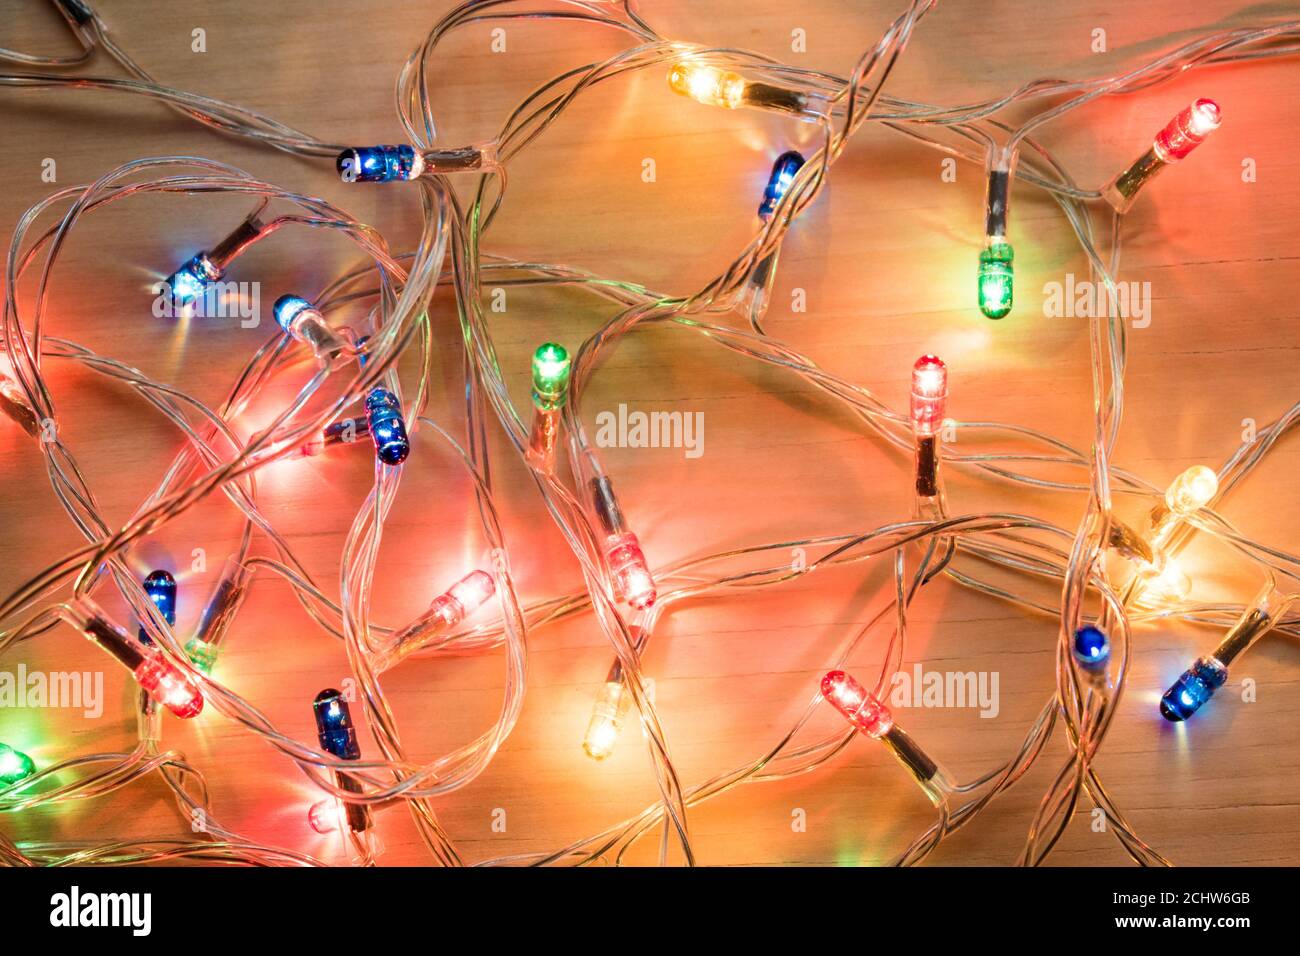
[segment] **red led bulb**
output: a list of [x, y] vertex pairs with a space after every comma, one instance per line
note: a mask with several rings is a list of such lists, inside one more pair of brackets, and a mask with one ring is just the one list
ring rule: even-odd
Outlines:
[[424, 618], [426, 620], [437, 620], [447, 627], [454, 626], [482, 605], [495, 594], [495, 583], [491, 575], [481, 570], [476, 570], [457, 582], [446, 592], [434, 600]]
[[657, 596], [656, 586], [636, 535], [632, 531], [609, 535], [606, 544], [606, 560], [618, 592], [634, 609], [644, 610], [652, 606]]
[[495, 579], [485, 571], [475, 570], [457, 582], [431, 602], [427, 610], [410, 624], [394, 633], [387, 647], [376, 659], [376, 665], [381, 671], [395, 665], [402, 658], [428, 644], [430, 639], [453, 628], [489, 600], [496, 593]]
[[911, 416], [914, 433], [923, 436], [935, 435], [942, 424], [948, 390], [946, 364], [939, 358], [931, 353], [920, 357], [913, 366], [911, 390]]
[[606, 537], [604, 543], [604, 557], [617, 594], [636, 610], [645, 610], [653, 605], [657, 597], [656, 585], [636, 534], [628, 529], [614, 494], [611, 482], [605, 475], [591, 479], [594, 508]]
[[107, 652], [131, 673], [141, 688], [151, 697], [178, 717], [187, 719], [198, 715], [203, 709], [204, 700], [197, 684], [187, 675], [178, 669], [156, 648], [151, 648], [136, 641], [119, 625], [113, 623], [90, 598], [83, 598], [73, 604], [60, 607], [60, 616], [81, 630], [85, 637]]
[[1205, 139], [1221, 123], [1221, 110], [1213, 100], [1203, 98], [1195, 101], [1175, 116], [1155, 137], [1150, 148], [1102, 189], [1102, 197], [1119, 212], [1128, 212], [1143, 186], [1163, 170], [1183, 159]]
[[890, 731], [894, 724], [890, 710], [852, 677], [843, 671], [836, 670], [826, 674], [821, 683], [822, 696], [835, 707], [855, 728], [874, 738], [879, 738]]
[[1165, 162], [1170, 163], [1183, 159], [1222, 123], [1220, 107], [1212, 99], [1200, 98], [1176, 115], [1156, 136], [1153, 143], [1153, 148], [1158, 157]]
[[197, 716], [203, 709], [204, 699], [196, 684], [167, 660], [159, 650], [146, 655], [134, 672], [134, 676], [141, 688], [180, 718], [187, 719]]
[[321, 834], [330, 834], [342, 831], [346, 825], [346, 816], [343, 805], [340, 801], [331, 799], [317, 802], [310, 807], [308, 813], [308, 822], [312, 829]]

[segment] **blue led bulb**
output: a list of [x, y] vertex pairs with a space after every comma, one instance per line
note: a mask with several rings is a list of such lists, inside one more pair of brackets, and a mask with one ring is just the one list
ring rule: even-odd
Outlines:
[[382, 388], [375, 388], [368, 395], [365, 402], [367, 421], [379, 461], [389, 465], [398, 465], [408, 457], [410, 447], [406, 429], [399, 402], [391, 392]]
[[[313, 708], [318, 730], [319, 745], [326, 753], [343, 760], [360, 760], [361, 754], [349, 707], [341, 692], [335, 689], [327, 689], [320, 692], [313, 701]], [[373, 823], [369, 808], [364, 804], [345, 802], [342, 807], [349, 828], [356, 834], [372, 829]], [[341, 790], [360, 795], [364, 790], [360, 782], [349, 773], [335, 770], [335, 780]], [[325, 803], [312, 808], [310, 815], [314, 826], [318, 826], [315, 820], [330, 803]], [[325, 810], [325, 816], [331, 815]]]
[[348, 149], [340, 153], [336, 160], [336, 167], [344, 182], [388, 182], [412, 180], [419, 176], [424, 167], [423, 157], [410, 146], [404, 145], [380, 145]]
[[1073, 656], [1083, 669], [1091, 671], [1101, 670], [1106, 666], [1110, 655], [1110, 645], [1107, 635], [1097, 627], [1087, 624], [1076, 631], [1072, 647]]
[[321, 748], [326, 752], [341, 759], [358, 760], [361, 756], [355, 728], [351, 718], [349, 706], [341, 692], [335, 689], [327, 689], [320, 692], [312, 702]]
[[327, 324], [323, 316], [309, 301], [297, 295], [287, 294], [278, 298], [273, 306], [273, 313], [277, 322], [290, 337], [309, 346], [319, 361], [327, 366], [348, 349], [347, 342]]
[[1160, 705], [1161, 716], [1174, 723], [1185, 720], [1199, 710], [1227, 680], [1228, 668], [1214, 657], [1201, 657], [1164, 693]]
[[273, 311], [276, 322], [287, 333], [292, 334], [293, 320], [305, 311], [313, 310], [311, 303], [299, 296], [286, 294], [277, 299], [273, 306]]
[[209, 257], [206, 253], [198, 253], [168, 279], [168, 283], [173, 301], [178, 305], [183, 307], [191, 305], [202, 297], [210, 285], [218, 281], [223, 275], [222, 271]]
[[797, 151], [791, 150], [778, 157], [773, 166], [768, 183], [764, 191], [763, 200], [758, 210], [759, 217], [765, 221], [770, 219], [777, 205], [788, 190], [800, 168], [804, 165], [806, 159]]
[[[165, 570], [154, 570], [143, 580], [143, 588], [168, 624], [174, 626], [177, 590], [177, 585], [173, 576]], [[143, 624], [139, 627], [138, 638], [147, 645], [152, 643]]]

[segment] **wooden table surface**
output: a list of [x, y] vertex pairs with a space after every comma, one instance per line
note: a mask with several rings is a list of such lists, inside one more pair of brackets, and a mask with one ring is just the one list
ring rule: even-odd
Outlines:
[[[1139, 153], [1168, 118], [1198, 94], [1222, 104], [1224, 125], [1188, 162], [1150, 187], [1126, 221], [1121, 279], [1151, 282], [1152, 323], [1133, 332], [1117, 463], [1161, 486], [1193, 462], [1217, 467], [1240, 446], [1245, 419], [1268, 424], [1293, 403], [1300, 385], [1296, 289], [1300, 284], [1299, 62], [1287, 59], [1201, 71], [1138, 94], [1091, 104], [1041, 136], [1081, 184], [1095, 188]], [[939, 155], [879, 127], [858, 134], [784, 244], [768, 333], [902, 410], [912, 359], [933, 350], [949, 361], [953, 418], [1029, 424], [1086, 449], [1093, 429], [1086, 320], [1044, 316], [1044, 285], [1087, 267], [1058, 206], [1027, 186], [1014, 190], [1017, 310], [996, 324], [973, 308], [974, 265], [981, 237], [983, 173], [966, 163], [945, 183]], [[704, 412], [704, 454], [688, 459], [681, 449], [607, 449], [601, 454], [653, 565], [763, 542], [869, 529], [910, 516], [909, 461], [799, 379], [737, 358], [690, 331], [663, 328], [632, 334], [602, 368], [583, 403], [586, 419], [615, 408]], [[753, 211], [775, 155], [812, 142], [812, 128], [747, 111], [710, 110], [672, 95], [656, 73], [601, 85], [512, 163], [504, 210], [484, 249], [523, 260], [566, 263], [675, 294], [690, 293], [734, 258], [758, 228]], [[1126, 696], [1097, 768], [1140, 835], [1178, 864], [1300, 864], [1300, 648], [1283, 636], [1264, 639], [1205, 713], [1178, 727], [1157, 716], [1159, 692], [1218, 636], [1208, 627], [1142, 625]], [[400, 65], [449, 3], [153, 3], [95, 0], [118, 42], [163, 83], [254, 108], [329, 142], [401, 142], [391, 94]], [[892, 597], [888, 561], [819, 572], [788, 585], [682, 604], [664, 616], [645, 660], [675, 763], [686, 786], [758, 758], [790, 728], [843, 641]], [[441, 822], [468, 861], [557, 848], [629, 816], [657, 798], [649, 760], [634, 725], [607, 762], [591, 762], [579, 744], [612, 651], [589, 615], [531, 634], [527, 695], [519, 725], [481, 778], [437, 803]], [[269, 329], [155, 320], [146, 286], [228, 231], [247, 207], [232, 197], [144, 197], [92, 215], [75, 229], [54, 276], [48, 331], [128, 362], [215, 405]], [[888, 90], [925, 103], [970, 103], [1042, 77], [1082, 79], [1120, 71], [1205, 31], [1300, 12], [1295, 3], [1247, 12], [1225, 0], [1050, 4], [944, 2], [920, 24]], [[411, 190], [343, 185], [329, 163], [295, 158], [213, 133], [141, 98], [94, 92], [0, 91], [0, 219], [6, 228], [56, 186], [42, 180], [43, 159], [55, 159], [58, 187], [87, 182], [134, 158], [180, 154], [209, 157], [341, 206], [404, 249], [415, 240], [419, 214]], [[872, 864], [887, 861], [932, 822], [930, 805], [880, 747], [859, 739], [822, 769], [787, 781], [742, 787], [694, 810], [689, 819], [699, 861], [708, 864]], [[907, 708], [895, 716], [958, 777], [968, 779], [1009, 759], [1053, 689], [1054, 622], [937, 580], [914, 605], [905, 669], [996, 672], [1000, 691], [996, 718], [969, 708]], [[485, 553], [466, 473], [436, 442], [416, 442], [385, 537], [373, 607], [380, 621], [406, 622]], [[543, 22], [511, 24], [499, 54], [485, 24], [454, 34], [435, 63], [433, 90], [443, 143], [489, 139], [518, 102], [547, 77], [613, 53], [623, 41], [611, 32]], [[845, 75], [904, 5], [879, 0], [645, 2], [642, 12], [664, 36], [744, 48]], [[282, 581], [261, 573], [225, 647], [217, 675], [299, 740], [314, 741], [310, 699], [348, 675], [341, 645], [312, 625]], [[47, 368], [62, 428], [110, 523], [122, 523], [156, 484], [182, 439], [142, 399], [67, 362]], [[184, 725], [168, 719], [164, 738], [205, 772], [219, 818], [253, 838], [346, 861], [340, 847], [305, 826], [314, 791], [292, 763], [215, 713]], [[341, 542], [373, 479], [370, 456], [362, 451], [273, 466], [260, 479], [261, 505], [326, 590], [337, 597]], [[481, 734], [501, 707], [501, 654], [411, 662], [383, 680], [411, 757], [427, 760]], [[0, 421], [0, 592], [82, 543], [52, 493], [35, 443]], [[520, 593], [525, 602], [579, 589], [577, 564], [544, 513], [532, 478], [496, 433], [493, 474]], [[152, 778], [99, 801], [32, 810], [0, 821], [13, 839], [108, 839], [188, 833], [160, 779]], [[129, 748], [134, 732], [125, 674], [108, 669], [102, 718], [59, 709], [0, 709], [0, 737], [46, 764], [75, 754]], [[129, 557], [134, 568], [172, 567], [180, 580], [179, 631], [192, 627], [241, 520], [219, 495], [172, 523]], [[529, 352], [546, 337], [575, 348], [612, 313], [587, 295], [517, 290], [491, 326], [516, 403], [526, 409]], [[931, 858], [948, 865], [1014, 863], [1037, 804], [1066, 753], [1059, 732], [1030, 774]], [[355, 259], [351, 245], [313, 231], [284, 231], [238, 260], [228, 279], [260, 282], [264, 306], [288, 290], [310, 296]], [[1295, 439], [1286, 438], [1220, 508], [1246, 534], [1291, 551], [1300, 522]], [[950, 468], [947, 495], [953, 514], [1015, 510], [1075, 528], [1084, 496], [1025, 490]], [[456, 433], [464, 432], [460, 336], [450, 295], [440, 290], [432, 316], [437, 351], [431, 414]], [[0, 0], [0, 46], [53, 54], [73, 47], [53, 9], [35, 0]], [[1198, 598], [1245, 602], [1260, 576], [1224, 549], [1198, 540], [1185, 553]], [[101, 654], [64, 626], [5, 655], [4, 669], [105, 670]], [[1094, 866], [1127, 860], [1112, 834], [1093, 831], [1085, 804], [1050, 862]], [[406, 813], [380, 813], [387, 865], [428, 862]], [[852, 670], [878, 670], [884, 648], [874, 641], [853, 655]], [[84, 73], [123, 75], [102, 53]], [[1238, 676], [1257, 681], [1257, 701], [1239, 700]], [[806, 30], [806, 53], [790, 51], [794, 29]], [[206, 52], [191, 51], [193, 29], [206, 30]], [[656, 160], [656, 182], [642, 182], [643, 159]], [[630, 858], [653, 862], [654, 837]], [[1106, 30], [1107, 53], [1091, 50], [1097, 28]], [[824, 707], [814, 731], [840, 726]], [[1243, 159], [1254, 159], [1257, 181], [1243, 182]], [[1050, 602], [1050, 588], [1016, 585]], [[200, 547], [208, 570], [190, 569]]]

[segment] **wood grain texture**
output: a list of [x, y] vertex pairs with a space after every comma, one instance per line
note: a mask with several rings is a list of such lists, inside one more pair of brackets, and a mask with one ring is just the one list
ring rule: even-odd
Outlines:
[[[1279, 60], [1198, 72], [1139, 94], [1092, 104], [1041, 136], [1081, 184], [1095, 187], [1136, 156], [1166, 119], [1195, 95], [1213, 95], [1225, 109], [1223, 130], [1147, 192], [1126, 221], [1122, 278], [1152, 283], [1152, 324], [1133, 332], [1118, 463], [1162, 485], [1192, 462], [1219, 464], [1240, 445], [1243, 419], [1269, 423], [1297, 398], [1300, 181], [1294, 108], [1300, 62]], [[1021, 186], [1013, 198], [1018, 308], [1000, 324], [981, 319], [973, 304], [983, 182], [972, 166], [942, 183], [939, 156], [881, 128], [862, 131], [785, 243], [768, 333], [903, 408], [911, 359], [925, 350], [945, 355], [953, 372], [949, 414], [964, 420], [1026, 423], [1085, 448], [1093, 432], [1086, 321], [1043, 316], [1043, 285], [1087, 266], [1055, 203]], [[583, 404], [587, 417], [618, 406], [705, 413], [705, 453], [690, 460], [678, 449], [610, 449], [602, 456], [653, 565], [768, 541], [873, 528], [910, 515], [909, 463], [800, 380], [737, 358], [682, 328], [634, 333], [607, 361]], [[690, 293], [733, 258], [757, 229], [753, 210], [775, 154], [810, 141], [811, 131], [780, 119], [707, 109], [672, 96], [658, 75], [640, 75], [593, 90], [512, 165], [504, 210], [485, 251], [582, 267], [674, 294]], [[1217, 639], [1209, 628], [1143, 626], [1122, 710], [1097, 766], [1139, 835], [1179, 864], [1300, 864], [1300, 649], [1282, 637], [1263, 640], [1205, 716], [1178, 728], [1160, 720], [1154, 702], [1173, 677]], [[95, 5], [122, 45], [164, 83], [252, 107], [328, 141], [400, 142], [391, 96], [398, 67], [449, 3], [150, 3], [102, 0]], [[839, 644], [890, 598], [889, 568], [879, 563], [817, 573], [792, 585], [684, 604], [666, 616], [645, 659], [674, 759], [687, 786], [757, 758], [782, 736], [807, 703]], [[634, 727], [604, 764], [585, 758], [580, 737], [612, 653], [588, 616], [531, 637], [527, 698], [519, 726], [480, 779], [438, 803], [442, 823], [468, 860], [557, 848], [639, 811], [657, 796], [647, 756]], [[181, 329], [153, 318], [146, 286], [232, 227], [246, 210], [234, 199], [148, 197], [91, 216], [77, 227], [54, 275], [50, 329], [215, 403], [269, 330], [197, 323]], [[911, 100], [965, 104], [1042, 77], [1086, 78], [1136, 64], [1200, 32], [1300, 10], [1287, 3], [1242, 13], [1234, 2], [1042, 3], [943, 3], [919, 28], [888, 89]], [[99, 93], [0, 90], [0, 218], [7, 236], [23, 211], [51, 192], [40, 163], [55, 158], [59, 186], [89, 182], [130, 159], [177, 154], [207, 156], [338, 204], [407, 249], [419, 215], [409, 191], [344, 186], [327, 163], [293, 158], [214, 134], [142, 99]], [[929, 805], [880, 747], [858, 740], [824, 768], [785, 782], [742, 787], [697, 809], [689, 818], [700, 862], [726, 865], [883, 863], [932, 822]], [[936, 581], [913, 611], [906, 667], [997, 672], [1000, 712], [987, 720], [971, 709], [908, 709], [898, 719], [958, 777], [969, 778], [1009, 759], [1052, 689], [1055, 623]], [[407, 621], [485, 552], [467, 477], [442, 447], [417, 440], [385, 538], [373, 607], [382, 621]], [[483, 24], [452, 38], [435, 65], [433, 94], [444, 143], [487, 139], [540, 81], [618, 49], [613, 33], [542, 23], [510, 24], [505, 53], [492, 53]], [[739, 47], [845, 74], [903, 6], [879, 0], [708, 2], [646, 2], [644, 14], [663, 35]], [[224, 651], [219, 675], [289, 733], [312, 740], [311, 696], [347, 676], [342, 647], [314, 627], [281, 581], [260, 575]], [[110, 523], [122, 523], [154, 486], [181, 439], [140, 400], [80, 369], [52, 363], [48, 373], [63, 429]], [[187, 726], [168, 720], [165, 740], [204, 770], [221, 820], [252, 838], [343, 859], [304, 823], [314, 793], [292, 763], [211, 713]], [[341, 541], [372, 480], [365, 453], [276, 466], [260, 477], [261, 504], [317, 579], [336, 595]], [[411, 756], [423, 760], [470, 740], [491, 723], [501, 702], [502, 659], [492, 655], [410, 663], [383, 680]], [[0, 427], [0, 592], [82, 543], [50, 491], [39, 451], [15, 428]], [[496, 434], [494, 478], [521, 595], [528, 601], [579, 588], [576, 564], [542, 511], [533, 481]], [[102, 800], [0, 820], [16, 839], [159, 836], [189, 829], [156, 779]], [[517, 402], [526, 402], [529, 351], [545, 337], [577, 347], [611, 312], [585, 295], [514, 290], [492, 329]], [[134, 731], [123, 675], [109, 670], [104, 718], [57, 710], [0, 710], [0, 737], [48, 763], [74, 754], [126, 748]], [[130, 560], [181, 571], [179, 625], [190, 628], [241, 524], [229, 504], [214, 498], [167, 527]], [[1037, 803], [1066, 752], [1058, 735], [1028, 777], [932, 857], [943, 865], [1014, 863]], [[286, 231], [240, 258], [229, 279], [260, 282], [264, 306], [288, 290], [310, 295], [353, 260], [351, 246], [314, 232]], [[1222, 507], [1243, 532], [1293, 552], [1300, 511], [1292, 478], [1300, 459], [1292, 437]], [[952, 512], [1016, 511], [1075, 527], [1083, 497], [1037, 493], [948, 470]], [[440, 292], [432, 318], [438, 344], [431, 414], [463, 433], [460, 333], [450, 297]], [[57, 16], [35, 0], [0, 0], [0, 46], [47, 53], [72, 49]], [[100, 654], [64, 627], [7, 654], [3, 668], [103, 669]], [[1258, 574], [1201, 541], [1186, 552], [1199, 595], [1246, 601]], [[1112, 834], [1092, 832], [1085, 807], [1050, 861], [1106, 865], [1126, 860]], [[387, 864], [427, 862], [407, 815], [398, 808], [380, 814]], [[867, 673], [884, 649], [872, 644], [850, 662]], [[1238, 676], [1258, 682], [1258, 702], [1239, 701]], [[1090, 52], [1092, 29], [1107, 30], [1109, 53]], [[807, 53], [790, 53], [791, 29], [807, 31]], [[188, 573], [195, 547], [208, 553], [208, 572]], [[206, 29], [207, 53], [190, 52], [193, 28]], [[1258, 182], [1242, 183], [1242, 159], [1256, 160]], [[808, 312], [791, 312], [792, 290], [805, 290]], [[641, 182], [644, 158], [656, 159], [657, 182]], [[102, 55], [86, 72], [121, 75]], [[506, 810], [506, 832], [492, 831], [493, 809]], [[653, 861], [652, 837], [631, 858]]]

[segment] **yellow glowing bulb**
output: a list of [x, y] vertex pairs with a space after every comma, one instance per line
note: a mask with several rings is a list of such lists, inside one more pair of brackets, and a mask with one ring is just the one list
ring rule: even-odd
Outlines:
[[1173, 558], [1168, 558], [1158, 572], [1154, 566], [1148, 565], [1140, 574], [1140, 583], [1141, 589], [1135, 597], [1137, 603], [1146, 607], [1156, 607], [1168, 604], [1178, 604], [1186, 599], [1191, 589], [1191, 581]]
[[1189, 468], [1179, 475], [1169, 486], [1165, 496], [1166, 504], [1171, 511], [1180, 516], [1188, 516], [1206, 505], [1218, 492], [1218, 481], [1216, 473], [1211, 469], [1200, 464]]
[[735, 109], [744, 104], [746, 82], [739, 74], [698, 63], [682, 61], [675, 64], [669, 73], [669, 84], [675, 92], [690, 97], [703, 104]]
[[594, 703], [591, 717], [583, 744], [584, 750], [592, 759], [603, 760], [612, 754], [620, 732], [621, 717], [628, 704], [621, 681], [609, 681], [604, 684]]
[[593, 717], [584, 740], [584, 751], [592, 758], [596, 760], [602, 760], [611, 755], [619, 735], [619, 729], [615, 723], [605, 718]]

